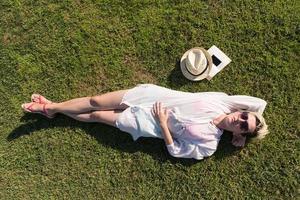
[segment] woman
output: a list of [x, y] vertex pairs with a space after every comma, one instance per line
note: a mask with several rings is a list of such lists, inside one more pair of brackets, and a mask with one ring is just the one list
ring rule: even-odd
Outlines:
[[265, 101], [256, 97], [244, 96], [229, 96], [225, 93], [211, 92], [192, 93], [177, 91], [151, 84], [142, 84], [128, 90], [122, 90], [108, 93], [98, 96], [78, 98], [59, 103], [52, 102], [40, 95], [36, 94], [32, 94], [32, 102], [23, 104], [22, 108], [27, 112], [42, 114], [50, 118], [54, 117], [56, 113], [61, 113], [80, 121], [87, 122], [101, 122], [118, 128], [123, 131], [130, 133], [135, 141], [140, 137], [156, 137], [164, 139], [168, 150], [171, 155], [175, 157], [194, 158], [199, 160], [211, 155], [215, 152], [224, 129], [233, 133], [232, 145], [243, 147], [247, 137], [263, 138], [268, 132], [266, 123], [262, 115], [266, 105]]

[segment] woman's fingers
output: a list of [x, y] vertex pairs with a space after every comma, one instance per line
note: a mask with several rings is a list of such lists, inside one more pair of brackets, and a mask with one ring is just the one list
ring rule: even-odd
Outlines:
[[153, 116], [155, 116], [155, 112], [153, 107], [152, 106], [151, 112]]
[[157, 102], [156, 104], [156, 108], [159, 115], [161, 112], [161, 102]]
[[232, 140], [232, 144], [237, 147], [238, 147], [239, 144], [238, 139], [239, 138], [234, 137]]
[[234, 145], [238, 147], [239, 146], [239, 142], [238, 138], [235, 138], [234, 141]]
[[158, 119], [160, 123], [165, 123], [167, 121], [168, 117], [167, 109], [165, 108], [163, 108], [163, 106], [161, 102], [155, 102], [153, 105], [153, 109], [152, 107], [151, 111], [154, 117]]
[[237, 147], [244, 147], [246, 139], [247, 138], [240, 135], [233, 135], [232, 142], [233, 145]]
[[236, 138], [233, 142], [233, 145], [237, 147], [242, 147], [243, 145], [242, 141], [241, 141], [237, 139]]
[[159, 102], [157, 102], [157, 111], [159, 115], [161, 111], [161, 103]]
[[233, 145], [236, 146], [236, 141], [235, 138], [232, 142]]
[[162, 106], [162, 103], [160, 102], [155, 102], [155, 104], [154, 104], [152, 109], [151, 110], [152, 114], [156, 115], [154, 116], [159, 116], [163, 114], [166, 114], [166, 108], [165, 110]]
[[154, 114], [156, 115], [157, 113], [156, 104], [157, 103], [153, 104], [153, 108], [152, 109]]
[[163, 114], [167, 114], [167, 109], [165, 108], [163, 108], [163, 104], [160, 102], [156, 102], [153, 106], [151, 110], [151, 112], [157, 115]]
[[161, 103], [159, 102], [157, 102], [153, 105], [153, 109], [155, 113], [159, 113], [161, 110]]

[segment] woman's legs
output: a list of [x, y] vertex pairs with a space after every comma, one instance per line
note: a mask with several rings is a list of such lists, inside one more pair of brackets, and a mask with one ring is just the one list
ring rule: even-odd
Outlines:
[[58, 113], [75, 113], [75, 114], [88, 112], [98, 110], [110, 110], [121, 109], [125, 109], [129, 106], [124, 105], [120, 105], [123, 97], [127, 90], [120, 90], [118, 91], [110, 92], [102, 95], [96, 96], [79, 98], [70, 100], [65, 102], [49, 104], [50, 105], [46, 107], [50, 115], [53, 114], [60, 112]]
[[[123, 110], [127, 108], [128, 106], [124, 104], [120, 105], [123, 97], [127, 90], [118, 90], [120, 91], [110, 92], [102, 95], [89, 97], [85, 97], [73, 99], [64, 102], [47, 104], [45, 108], [47, 112], [50, 116], [54, 115], [55, 113], [70, 114], [75, 114], [88, 113], [93, 111], [108, 110]], [[32, 110], [37, 111], [43, 111], [43, 104], [35, 104], [32, 106]]]
[[[127, 105], [121, 103], [123, 97], [127, 90], [118, 90], [120, 91], [110, 92], [102, 95], [90, 97], [85, 97], [73, 99], [64, 102], [58, 103], [53, 103], [55, 102], [43, 104], [39, 103], [31, 103], [23, 104], [22, 107], [24, 106], [25, 108], [33, 104], [31, 107], [31, 112], [43, 112], [43, 106], [46, 110], [48, 115], [52, 116], [56, 113], [61, 113], [77, 120], [85, 122], [98, 122], [107, 124], [115, 127], [115, 123], [120, 113], [128, 107]], [[44, 99], [45, 102], [51, 102], [50, 100]]]
[[104, 123], [108, 125], [115, 126], [115, 123], [119, 115], [122, 111], [123, 110], [109, 110], [107, 111], [95, 111], [88, 113], [75, 114], [71, 113], [63, 113], [66, 115], [76, 120], [86, 122], [97, 122]]

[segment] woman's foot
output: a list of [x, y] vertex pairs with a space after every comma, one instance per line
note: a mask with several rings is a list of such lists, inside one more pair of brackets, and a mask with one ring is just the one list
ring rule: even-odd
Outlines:
[[55, 114], [50, 112], [47, 108], [46, 109], [47, 104], [42, 104], [34, 102], [30, 102], [32, 103], [25, 103], [21, 105], [21, 106], [25, 112], [36, 113], [41, 114], [49, 118], [54, 118], [55, 116]]
[[31, 99], [32, 102], [35, 102], [41, 104], [48, 104], [53, 102], [47, 99], [43, 96], [39, 94], [32, 94]]

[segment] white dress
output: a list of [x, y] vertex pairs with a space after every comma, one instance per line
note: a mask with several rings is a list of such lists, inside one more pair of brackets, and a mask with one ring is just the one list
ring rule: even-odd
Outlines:
[[130, 106], [121, 113], [116, 121], [116, 127], [123, 131], [130, 133], [135, 141], [140, 137], [152, 137], [163, 138], [159, 124], [152, 114], [151, 110], [155, 102], [160, 101], [169, 111], [168, 126], [173, 138], [173, 143], [166, 146], [169, 152], [173, 157], [194, 158], [199, 160], [211, 155], [216, 151], [219, 141], [223, 131], [215, 126], [212, 122], [213, 119], [222, 114], [227, 114], [242, 109], [255, 112], [262, 114], [267, 103], [263, 100], [255, 97], [245, 96], [228, 96], [227, 94], [218, 92], [207, 92], [193, 93], [177, 91], [151, 84], [141, 84], [129, 90], [124, 96], [121, 103]]

